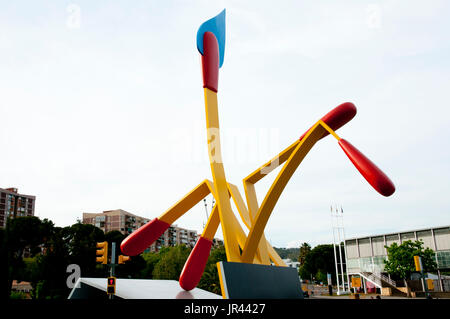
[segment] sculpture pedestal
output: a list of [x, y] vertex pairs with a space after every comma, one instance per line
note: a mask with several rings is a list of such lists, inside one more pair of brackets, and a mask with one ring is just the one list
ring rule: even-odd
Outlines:
[[255, 264], [238, 263], [234, 262], [219, 262], [217, 265], [219, 273], [222, 295], [224, 299], [303, 299], [303, 293], [296, 268], [272, 266]]

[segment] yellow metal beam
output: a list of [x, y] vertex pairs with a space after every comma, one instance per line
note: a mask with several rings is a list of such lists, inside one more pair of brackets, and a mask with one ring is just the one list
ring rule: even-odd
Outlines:
[[251, 223], [253, 223], [259, 208], [259, 206], [255, 189], [254, 184], [245, 180], [243, 182], [245, 194], [248, 206], [249, 216]]
[[204, 180], [190, 192], [160, 216], [159, 215], [158, 219], [165, 222], [169, 224], [173, 224], [176, 220], [184, 214], [210, 193], [210, 189], [207, 183], [210, 181]]
[[239, 247], [238, 243], [233, 231], [233, 214], [228, 194], [228, 190], [226, 178], [222, 160], [220, 140], [217, 93], [207, 88], [204, 88], [205, 105], [206, 115], [206, 121], [208, 144], [208, 151], [216, 195], [216, 201], [219, 209], [219, 213], [224, 240], [227, 258], [228, 261], [235, 262], [241, 261]]
[[[240, 215], [242, 220], [249, 230], [251, 229], [252, 223], [250, 219], [250, 215], [237, 187], [232, 184], [228, 184], [229, 190], [232, 197]], [[269, 252], [268, 254], [267, 245], [266, 239], [263, 233], [260, 241], [258, 245], [257, 254], [257, 258], [261, 264], [270, 265]]]
[[324, 128], [333, 136], [338, 140], [342, 139], [337, 135], [335, 131], [328, 126], [324, 121], [320, 120], [317, 122], [321, 124], [323, 128]]
[[235, 204], [237, 208], [239, 214], [243, 222], [248, 229], [250, 229], [252, 224], [249, 213], [247, 209], [246, 205], [240, 194], [239, 190], [236, 185], [235, 185], [228, 183], [228, 187], [229, 193]]
[[211, 213], [209, 217], [206, 225], [201, 236], [212, 241], [217, 231], [218, 227], [220, 223], [220, 218], [217, 204], [215, 204]]
[[245, 178], [244, 181], [249, 183], [254, 184], [279, 166], [283, 164], [290, 156], [300, 141], [296, 140], [295, 142], [280, 153], [269, 161], [264, 164]]
[[276, 266], [282, 266], [287, 267], [287, 266], [272, 246], [267, 242], [267, 247], [270, 258], [272, 261]]
[[297, 144], [276, 178], [265, 197], [263, 203], [259, 209], [252, 228], [249, 233], [247, 239], [241, 258], [243, 262], [250, 263], [253, 259], [257, 249], [265, 227], [276, 203], [289, 180], [304, 158], [315, 144], [323, 135], [326, 130], [318, 121], [309, 131], [305, 137]]

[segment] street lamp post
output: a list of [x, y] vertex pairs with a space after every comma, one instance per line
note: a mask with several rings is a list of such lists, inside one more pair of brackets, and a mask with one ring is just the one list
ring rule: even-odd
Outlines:
[[[345, 239], [345, 235], [343, 223], [342, 219], [343, 211], [341, 206], [341, 213], [340, 215], [336, 207], [336, 214], [333, 213], [333, 207], [331, 206], [332, 227], [333, 233], [333, 243], [335, 262], [336, 271], [337, 287], [337, 294], [339, 295], [341, 294], [340, 287], [342, 281], [342, 293], [348, 293], [348, 292], [345, 286], [344, 269], [344, 262], [342, 256], [342, 247], [341, 242], [343, 241], [344, 245], [343, 249], [344, 249], [345, 254], [344, 258], [346, 267], [347, 269], [347, 257]], [[337, 238], [339, 254], [340, 268], [338, 265], [338, 261], [336, 249], [336, 240]], [[349, 278], [348, 271], [346, 268], [347, 278], [347, 286], [349, 290]], [[339, 277], [339, 267], [341, 271], [341, 280]], [[335, 231], [337, 231], [337, 236], [335, 235]], [[342, 238], [341, 238], [341, 230], [342, 232]]]

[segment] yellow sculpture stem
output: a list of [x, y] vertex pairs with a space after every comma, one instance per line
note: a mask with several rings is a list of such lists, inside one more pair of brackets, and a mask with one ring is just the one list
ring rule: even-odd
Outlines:
[[212, 211], [211, 215], [209, 217], [206, 225], [201, 236], [212, 241], [213, 240], [217, 230], [220, 223], [220, 218], [218, 209], [217, 204], [215, 204]]
[[211, 182], [207, 181], [209, 180], [205, 180], [201, 183], [179, 201], [160, 216], [157, 218], [160, 220], [170, 224], [174, 222], [180, 217], [194, 206], [206, 196], [211, 193], [211, 187], [207, 184]]
[[335, 131], [328, 126], [324, 121], [320, 120], [317, 122], [320, 123], [321, 126], [325, 129], [333, 136], [339, 141], [341, 138], [337, 135]]
[[322, 137], [326, 130], [319, 121], [309, 130], [307, 135], [298, 143], [285, 164], [279, 173], [265, 197], [264, 201], [259, 209], [252, 228], [249, 233], [247, 239], [241, 258], [243, 263], [251, 263], [254, 257], [265, 227], [276, 203], [289, 180], [304, 158], [318, 140]]
[[[243, 181], [249, 183], [254, 184], [267, 175], [273, 170], [285, 162], [290, 156], [300, 142], [297, 140], [292, 144], [272, 159], [263, 165], [248, 176]], [[246, 187], [245, 182], [243, 187]]]
[[267, 241], [267, 247], [270, 259], [271, 259], [276, 266], [280, 266], [287, 267], [286, 263], [285, 263], [274, 249]]
[[[248, 229], [250, 230], [252, 226], [252, 222], [250, 218], [249, 213], [236, 185], [228, 184], [228, 188], [231, 196], [237, 208], [242, 220]], [[259, 263], [263, 264], [270, 265], [269, 254], [267, 248], [267, 243], [264, 234], [263, 234], [258, 247], [255, 258]], [[243, 246], [245, 245], [245, 241]]]
[[[292, 144], [268, 162], [264, 164], [244, 179], [243, 182], [246, 199], [248, 204], [248, 208], [251, 224], [253, 224], [259, 209], [256, 193], [254, 185], [257, 182], [286, 161], [295, 149], [299, 142], [298, 140]], [[287, 266], [272, 247], [267, 242], [263, 233], [261, 239], [258, 245], [257, 254], [260, 255], [261, 250], [264, 258], [265, 264], [270, 264], [270, 259], [268, 262], [265, 256], [267, 251], [270, 258], [276, 266]], [[267, 246], [267, 250], [264, 249], [262, 245]]]
[[[235, 237], [235, 224], [233, 220], [234, 215], [232, 210], [227, 187], [227, 183], [224, 169], [222, 161], [220, 141], [217, 93], [204, 87], [207, 132], [208, 142], [208, 150], [212, 175], [216, 193], [216, 201], [218, 206], [224, 241], [225, 248], [228, 261], [237, 262], [241, 260], [240, 255], [239, 246]], [[251, 260], [254, 260], [252, 255]]]

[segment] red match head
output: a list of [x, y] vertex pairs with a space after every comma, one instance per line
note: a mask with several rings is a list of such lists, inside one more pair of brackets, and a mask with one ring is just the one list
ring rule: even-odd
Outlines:
[[388, 196], [392, 195], [395, 191], [395, 187], [393, 183], [385, 173], [380, 169], [369, 159], [355, 147], [349, 142], [341, 138], [338, 143], [351, 161], [358, 170], [374, 189], [384, 196]]
[[[335, 131], [341, 127], [349, 122], [357, 114], [357, 110], [354, 104], [350, 102], [346, 102], [336, 107], [320, 119], [326, 123], [329, 127]], [[308, 129], [300, 138], [301, 141], [309, 130]], [[322, 137], [322, 138], [328, 135], [328, 130]]]

